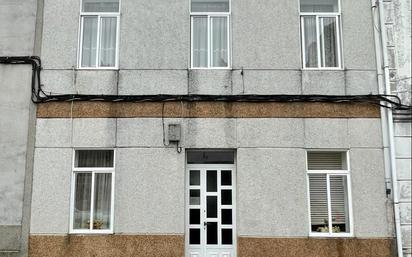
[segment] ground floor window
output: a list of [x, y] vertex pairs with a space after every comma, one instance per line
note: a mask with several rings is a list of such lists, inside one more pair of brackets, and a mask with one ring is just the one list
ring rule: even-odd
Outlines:
[[74, 155], [74, 160], [72, 182], [72, 194], [70, 227], [72, 233], [111, 233], [113, 230], [113, 223], [114, 165], [114, 150], [75, 150]]
[[314, 236], [348, 236], [352, 235], [351, 220], [350, 176], [349, 172], [347, 152], [339, 152], [311, 151], [307, 153], [307, 170], [309, 195], [310, 215], [310, 234]]

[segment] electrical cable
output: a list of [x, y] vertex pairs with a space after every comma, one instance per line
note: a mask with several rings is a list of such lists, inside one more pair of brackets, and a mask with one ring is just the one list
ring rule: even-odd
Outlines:
[[400, 98], [395, 95], [374, 94], [362, 95], [322, 95], [318, 94], [304, 95], [288, 95], [284, 94], [278, 95], [261, 95], [253, 94], [231, 95], [202, 95], [196, 94], [176, 95], [168, 94], [146, 95], [119, 95], [65, 94], [55, 94], [51, 92], [44, 92], [42, 83], [40, 85], [40, 73], [42, 69], [40, 57], [35, 56], [8, 56], [4, 57], [0, 57], [0, 64], [31, 64], [33, 69], [31, 86], [32, 94], [32, 101], [35, 103], [60, 102], [87, 101], [118, 102], [160, 102], [177, 101], [184, 102], [207, 101], [242, 102], [316, 102], [339, 103], [367, 103], [404, 112], [409, 114], [412, 113], [412, 106], [402, 104]]

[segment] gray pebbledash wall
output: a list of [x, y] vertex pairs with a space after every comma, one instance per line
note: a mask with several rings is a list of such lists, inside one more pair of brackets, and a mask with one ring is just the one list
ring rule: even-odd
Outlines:
[[[231, 30], [232, 70], [196, 70], [188, 71], [190, 59], [190, 31], [189, 0], [170, 1], [156, 0], [151, 1], [137, 0], [123, 0], [121, 3], [119, 71], [104, 71], [76, 70], [77, 60], [80, 0], [45, 0], [44, 9], [44, 23], [42, 47], [42, 58], [44, 63], [43, 80], [46, 91], [59, 93], [108, 94], [185, 94], [189, 93], [206, 94], [344, 94], [362, 94], [377, 93], [376, 70], [370, 1], [342, 0], [342, 26], [344, 70], [336, 71], [301, 71], [299, 1], [280, 0], [276, 1], [266, 0], [256, 1], [240, 0], [232, 1]], [[240, 75], [244, 68], [244, 78]]]
[[[31, 101], [31, 78], [32, 70], [30, 65], [8, 65], [0, 64], [0, 87], [1, 91], [0, 98], [0, 219], [0, 257], [27, 256], [31, 194], [31, 182], [34, 148], [35, 106]], [[0, 56], [16, 56], [33, 55], [34, 47], [37, 1], [33, 0], [1, 0], [0, 5]]]
[[[354, 236], [361, 238], [384, 238], [392, 236], [390, 207], [386, 199], [380, 124], [379, 119], [294, 119], [290, 118], [272, 119], [223, 119], [204, 118], [200, 119], [166, 119], [166, 123], [179, 121], [183, 126], [182, 148], [226, 148], [237, 149], [237, 188], [238, 236], [305, 237], [309, 234], [305, 154], [306, 149], [322, 148], [349, 149], [352, 184]], [[69, 207], [73, 147], [108, 147], [116, 149], [115, 217], [114, 232], [118, 234], [184, 234], [185, 192], [185, 153], [178, 154], [174, 147], [164, 148], [162, 140], [162, 122], [161, 118], [86, 119], [38, 119], [33, 189], [31, 234], [67, 234], [69, 230]]]

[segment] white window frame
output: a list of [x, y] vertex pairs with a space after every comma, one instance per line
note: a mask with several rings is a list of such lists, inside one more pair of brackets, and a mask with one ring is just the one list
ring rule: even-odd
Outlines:
[[[207, 69], [207, 70], [214, 69], [219, 69], [224, 70], [231, 69], [232, 58], [231, 39], [230, 16], [231, 18], [231, 0], [229, 0], [229, 12], [192, 12], [191, 4], [192, 0], [189, 0], [190, 16], [190, 41], [191, 39], [190, 46], [190, 69], [194, 70], [198, 70]], [[227, 41], [228, 67], [215, 67], [211, 66], [212, 62], [212, 58], [211, 43], [213, 39], [212, 37], [211, 28], [212, 24], [211, 19], [217, 17], [227, 17], [227, 29], [228, 37]], [[193, 64], [193, 17], [207, 17], [208, 21], [207, 23], [208, 33], [207, 31], [208, 37], [208, 63], [207, 67], [194, 67]]]
[[[77, 148], [73, 149], [72, 168], [71, 188], [70, 207], [70, 211], [69, 234], [114, 234], [114, 201], [115, 181], [116, 153], [115, 149], [111, 148]], [[102, 173], [107, 173], [111, 174], [111, 202], [110, 225], [110, 229], [93, 229], [94, 203], [94, 188], [95, 174], [100, 174]], [[91, 199], [90, 220], [91, 220], [89, 229], [73, 229], [74, 221], [74, 214], [75, 194], [76, 174], [80, 173], [88, 173], [92, 174]], [[79, 150], [109, 150], [113, 151], [113, 167], [103, 167], [97, 168], [93, 167], [87, 168], [81, 168], [75, 167], [75, 163], [76, 153]]]
[[[83, 3], [83, 0], [80, 0], [79, 30], [78, 41], [78, 45], [77, 58], [78, 62], [77, 65], [77, 69], [84, 70], [115, 70], [119, 69], [119, 56], [120, 20], [121, 0], [119, 0], [119, 12], [84, 12], [82, 7]], [[100, 33], [101, 27], [100, 25], [102, 17], [111, 18], [117, 18], [116, 29], [116, 39], [115, 62], [115, 66], [109, 67], [103, 67], [99, 66], [99, 59], [101, 44], [101, 40]], [[84, 17], [94, 17], [98, 19], [97, 34], [96, 67], [87, 67], [89, 66], [83, 67], [82, 64], [82, 54], [83, 46], [82, 48], [83, 38], [83, 31]]]
[[[350, 165], [349, 152], [348, 150], [334, 149], [312, 149], [306, 151], [306, 159], [307, 195], [308, 201], [309, 237], [353, 237], [354, 235], [353, 221], [352, 200], [351, 180], [350, 171]], [[328, 222], [329, 232], [313, 232], [311, 224], [312, 220], [311, 219], [310, 190], [309, 174], [311, 174], [325, 174], [327, 177], [327, 193], [328, 215]], [[349, 223], [349, 233], [333, 233], [332, 228], [332, 215], [331, 208], [330, 185], [330, 179], [329, 179], [331, 175], [335, 175], [346, 176], [347, 186], [347, 192]], [[340, 170], [309, 170], [308, 165], [308, 152], [340, 152], [345, 153], [346, 161], [346, 169]]]
[[[301, 36], [302, 65], [303, 70], [342, 70], [344, 66], [343, 63], [343, 54], [342, 31], [341, 6], [341, 2], [342, 1], [338, 0], [338, 12], [304, 12], [300, 11], [300, 25]], [[320, 22], [320, 18], [335, 18], [336, 20], [337, 41], [338, 63], [338, 67], [322, 67], [321, 64], [321, 40], [320, 42], [321, 34], [319, 28]], [[309, 16], [315, 17], [316, 21], [316, 26], [317, 48], [317, 59], [318, 67], [306, 67], [306, 52], [305, 39], [304, 22], [304, 18]], [[323, 53], [323, 57], [325, 57], [325, 53]], [[323, 25], [322, 28], [322, 35], [323, 33]], [[300, 2], [299, 7], [300, 9]]]

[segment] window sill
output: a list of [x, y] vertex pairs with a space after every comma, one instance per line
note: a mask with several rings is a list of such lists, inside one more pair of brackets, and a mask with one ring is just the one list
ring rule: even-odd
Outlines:
[[342, 71], [345, 69], [340, 67], [338, 68], [329, 67], [327, 68], [303, 68], [300, 70], [305, 71]]
[[353, 233], [336, 233], [332, 234], [326, 233], [309, 233], [309, 237], [314, 238], [352, 238], [354, 237]]
[[216, 67], [212, 67], [214, 68], [189, 68], [189, 70], [233, 70], [232, 67], [220, 67], [222, 68]]
[[104, 235], [113, 234], [115, 233], [111, 230], [92, 231], [78, 230], [73, 230], [68, 233], [71, 235]]
[[76, 68], [76, 70], [89, 71], [97, 71], [101, 70], [106, 71], [116, 71], [121, 70], [117, 67], [80, 67]]

